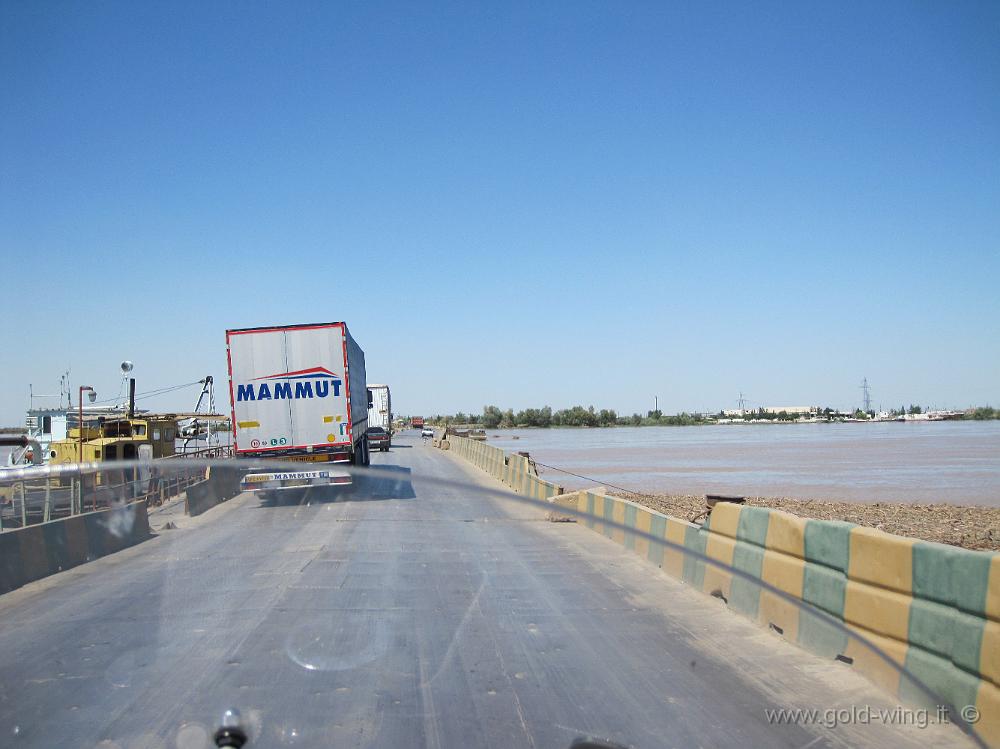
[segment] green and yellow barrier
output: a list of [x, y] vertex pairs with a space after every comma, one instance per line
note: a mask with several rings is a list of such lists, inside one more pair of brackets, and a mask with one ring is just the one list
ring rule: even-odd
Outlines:
[[[896, 536], [849, 523], [813, 520], [774, 510], [723, 503], [717, 504], [702, 527], [657, 514], [620, 498], [581, 492], [577, 508], [593, 516], [584, 523], [619, 542], [623, 532], [600, 523], [601, 517], [649, 532], [722, 564], [724, 569], [669, 548], [660, 554], [626, 539], [624, 543], [700, 590], [726, 600], [729, 606], [815, 653], [849, 662], [874, 682], [912, 702], [926, 701], [912, 680], [901, 675], [908, 672], [947, 702], [977, 719], [976, 730], [987, 740], [1000, 746], [1000, 554], [978, 552]], [[882, 651], [892, 662], [888, 663], [871, 648], [811, 612], [816, 607]], [[802, 607], [752, 581], [757, 579], [810, 606]], [[740, 570], [754, 580], [731, 574], [730, 569]]]
[[528, 459], [521, 455], [506, 455], [503, 450], [479, 441], [453, 435], [448, 435], [449, 449], [520, 494], [539, 500], [546, 500], [564, 493], [564, 488], [541, 479]]
[[[1000, 554], [971, 551], [894, 535], [844, 522], [813, 520], [770, 509], [719, 502], [701, 526], [664, 515], [599, 490], [583, 490], [570, 494], [538, 477], [527, 459], [472, 440], [451, 436], [452, 450], [518, 492], [541, 500], [559, 496], [558, 504], [587, 514], [579, 522], [631, 550], [703, 592], [722, 598], [732, 609], [765, 625], [820, 656], [843, 659], [876, 683], [909, 701], [924, 702], [922, 695], [904, 671], [912, 675], [939, 696], [977, 720], [975, 729], [987, 741], [1000, 747]], [[890, 662], [845, 632], [845, 628], [878, 647]], [[801, 606], [758, 584], [758, 580], [809, 607]], [[632, 529], [669, 543], [663, 546], [624, 529]], [[826, 613], [842, 627], [810, 612], [816, 609]], [[711, 565], [688, 551], [720, 563]]]

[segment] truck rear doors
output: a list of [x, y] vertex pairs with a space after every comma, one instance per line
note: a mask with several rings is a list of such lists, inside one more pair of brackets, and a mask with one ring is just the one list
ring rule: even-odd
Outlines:
[[321, 325], [227, 331], [234, 435], [237, 453], [349, 447], [352, 441], [345, 376], [345, 339], [343, 326], [338, 323]]

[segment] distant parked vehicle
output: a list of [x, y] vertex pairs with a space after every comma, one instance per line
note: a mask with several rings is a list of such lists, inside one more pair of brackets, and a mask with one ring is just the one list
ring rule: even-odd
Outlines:
[[372, 450], [388, 451], [391, 445], [391, 440], [389, 432], [382, 427], [369, 427], [366, 432], [369, 446]]
[[417, 416], [411, 417], [411, 424], [413, 428], [420, 429], [424, 428], [424, 421], [423, 417]]

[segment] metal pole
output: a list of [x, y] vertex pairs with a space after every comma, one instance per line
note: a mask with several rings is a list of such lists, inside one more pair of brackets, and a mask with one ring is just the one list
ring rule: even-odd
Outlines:
[[82, 396], [85, 386], [80, 386], [78, 396], [78, 406], [79, 410], [78, 431], [79, 443], [78, 456], [78, 463], [83, 464], [83, 411]]
[[26, 527], [27, 523], [26, 506], [25, 485], [23, 481], [18, 485], [20, 486], [21, 500], [21, 528]]
[[43, 518], [43, 522], [48, 522], [51, 517], [51, 481], [47, 478], [45, 481], [45, 501]]
[[[93, 398], [96, 394], [92, 386], [84, 385], [80, 385], [78, 395], [78, 414], [79, 418], [78, 429], [79, 442], [78, 463], [82, 465], [83, 461], [83, 446], [84, 442], [83, 423], [83, 408], [82, 395], [84, 391], [90, 392]], [[83, 480], [81, 474], [80, 487], [80, 509], [82, 513], [83, 501]]]

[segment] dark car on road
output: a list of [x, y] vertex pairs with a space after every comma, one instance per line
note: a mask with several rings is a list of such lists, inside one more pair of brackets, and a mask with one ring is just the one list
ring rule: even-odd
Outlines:
[[377, 449], [383, 451], [388, 451], [390, 446], [390, 434], [382, 427], [370, 427], [366, 432], [368, 441], [369, 449], [373, 450]]

